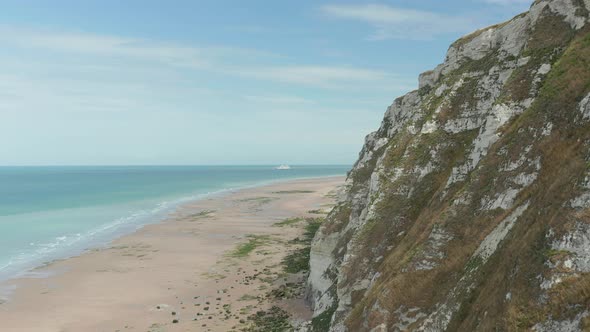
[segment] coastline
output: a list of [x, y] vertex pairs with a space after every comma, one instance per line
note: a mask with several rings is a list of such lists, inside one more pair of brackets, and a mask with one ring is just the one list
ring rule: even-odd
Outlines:
[[[154, 201], [152, 206], [145, 206], [137, 210], [132, 210], [126, 215], [113, 216], [114, 220], [110, 222], [77, 234], [62, 234], [47, 242], [41, 250], [45, 250], [49, 248], [52, 252], [48, 254], [44, 253], [46, 257], [32, 257], [26, 261], [20, 262], [20, 266], [5, 266], [9, 269], [0, 269], [0, 302], [4, 299], [6, 292], [1, 286], [4, 282], [15, 279], [30, 277], [34, 275], [36, 270], [53, 262], [62, 260], [81, 255], [90, 250], [105, 248], [118, 238], [134, 233], [146, 226], [164, 221], [177, 210], [188, 204], [211, 198], [221, 197], [242, 190], [263, 187], [269, 185], [292, 181], [338, 177], [342, 175], [320, 175], [316, 176], [304, 176], [289, 178], [282, 178], [268, 179], [251, 183], [231, 186], [206, 192], [188, 193], [184, 196], [172, 197], [165, 197]], [[89, 209], [85, 214], [99, 214], [104, 207], [82, 207], [74, 209]], [[64, 242], [69, 242], [66, 247], [60, 247], [56, 245]], [[139, 216], [138, 220], [120, 222], [120, 220], [134, 219]], [[36, 255], [36, 252], [32, 252], [27, 255]], [[31, 212], [32, 216], [38, 212]]]
[[[285, 218], [306, 217], [317, 217], [317, 212], [309, 213], [331, 204], [333, 197], [327, 194], [345, 181], [343, 176], [330, 176], [280, 181], [248, 188], [236, 189], [183, 204], [165, 220], [144, 226], [134, 232], [115, 239], [108, 247], [91, 250], [77, 256], [53, 262], [34, 270], [40, 277], [26, 276], [1, 282], [2, 287], [15, 287], [7, 302], [0, 304], [0, 317], [5, 331], [114, 331], [118, 330], [163, 331], [181, 331], [193, 329], [208, 331], [226, 331], [247, 323], [248, 308], [253, 310], [268, 309], [270, 304], [259, 299], [272, 284], [268, 278], [292, 278], [281, 273], [280, 262], [289, 250], [288, 241], [302, 235], [302, 227], [270, 227]], [[253, 242], [265, 248], [242, 257], [231, 254], [235, 247]], [[302, 318], [310, 318], [301, 299], [291, 298], [283, 304], [294, 308]], [[260, 278], [263, 269], [266, 277]]]

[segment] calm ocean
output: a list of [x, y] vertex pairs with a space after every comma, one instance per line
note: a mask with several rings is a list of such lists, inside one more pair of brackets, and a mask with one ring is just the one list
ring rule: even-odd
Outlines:
[[176, 207], [183, 202], [230, 190], [282, 180], [338, 175], [344, 175], [351, 166], [294, 166], [289, 170], [276, 170], [271, 166], [130, 166], [126, 167], [0, 167], [0, 280], [16, 276], [45, 262], [78, 254], [88, 248], [104, 245], [116, 237], [134, 231], [143, 225], [161, 220]]

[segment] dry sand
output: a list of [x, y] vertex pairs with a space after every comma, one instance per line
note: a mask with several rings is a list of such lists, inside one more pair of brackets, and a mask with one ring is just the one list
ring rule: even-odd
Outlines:
[[[51, 331], [62, 332], [75, 331], [228, 331], [244, 327], [250, 314], [274, 305], [267, 297], [270, 290], [285, 282], [302, 283], [302, 276], [284, 275], [280, 261], [294, 247], [288, 241], [302, 234], [302, 227], [296, 224], [285, 227], [272, 226], [285, 218], [315, 216], [308, 211], [329, 207], [333, 200], [332, 192], [343, 183], [343, 176], [317, 179], [299, 180], [241, 190], [221, 196], [190, 203], [180, 208], [164, 222], [147, 226], [136, 232], [115, 240], [108, 248], [89, 251], [82, 255], [53, 263], [36, 270], [46, 277], [38, 278], [24, 278], [8, 281], [1, 287], [17, 287], [8, 300], [0, 305], [0, 331]], [[299, 295], [292, 299], [277, 301], [281, 305], [301, 319], [309, 318], [309, 312]], [[236, 248], [252, 239], [262, 244], [247, 255], [236, 255]]]

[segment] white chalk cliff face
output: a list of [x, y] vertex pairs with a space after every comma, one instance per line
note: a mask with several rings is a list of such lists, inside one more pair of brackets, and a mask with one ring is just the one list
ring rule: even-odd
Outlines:
[[358, 160], [348, 176], [346, 195], [330, 214], [313, 242], [308, 297], [314, 308], [313, 331], [487, 331], [492, 330], [581, 331], [590, 329], [590, 27], [589, 20], [590, 0], [536, 0], [528, 11], [507, 22], [478, 31], [455, 42], [449, 49], [444, 63], [420, 76], [419, 89], [397, 99], [387, 110], [380, 128], [368, 135]]

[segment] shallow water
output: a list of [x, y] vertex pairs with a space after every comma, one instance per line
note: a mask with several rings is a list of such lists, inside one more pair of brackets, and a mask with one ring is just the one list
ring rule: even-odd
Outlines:
[[350, 166], [295, 166], [288, 170], [276, 170], [270, 166], [130, 166], [126, 167], [0, 167], [0, 280], [15, 277], [45, 262], [78, 254], [88, 248], [104, 245], [114, 238], [133, 231], [146, 224], [156, 222], [164, 218], [181, 203], [230, 190], [282, 180], [337, 175], [345, 175]]

